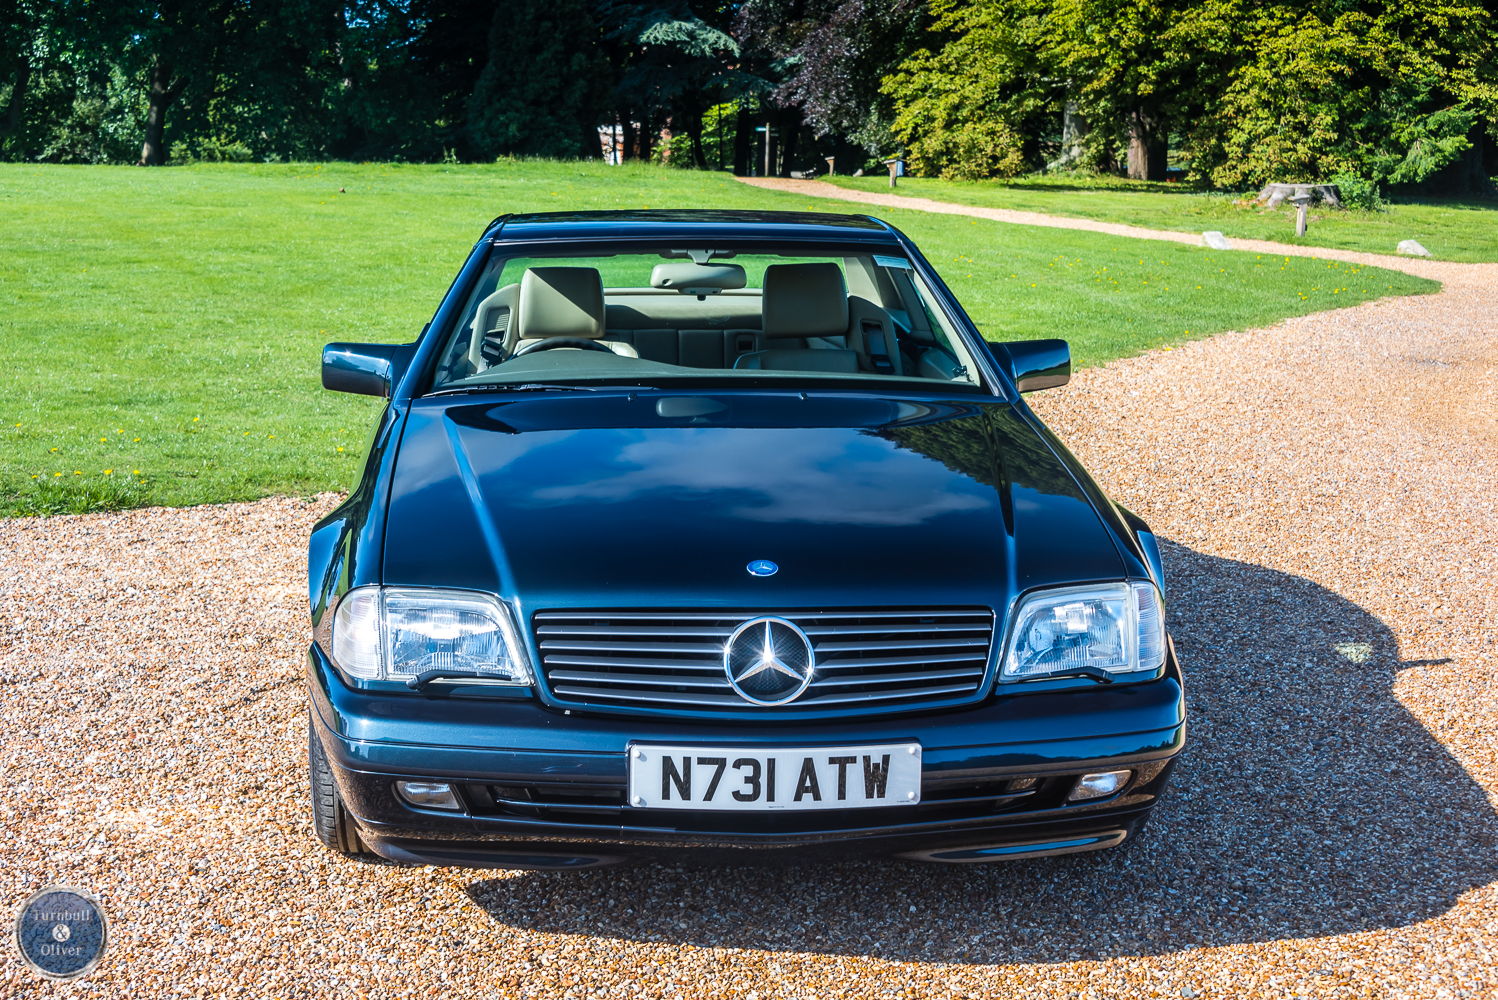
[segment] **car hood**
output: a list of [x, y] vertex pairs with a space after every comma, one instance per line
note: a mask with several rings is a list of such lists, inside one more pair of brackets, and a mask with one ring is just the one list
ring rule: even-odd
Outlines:
[[[688, 396], [608, 391], [480, 400], [468, 396], [414, 400], [402, 436], [389, 499], [383, 570], [386, 584], [467, 588], [497, 593], [515, 602], [524, 615], [545, 608], [721, 607], [743, 609], [905, 606], [988, 606], [1002, 615], [1015, 594], [1035, 586], [1122, 577], [1124, 566], [1107, 530], [1064, 464], [1009, 403], [871, 397], [857, 394], [729, 393]], [[746, 566], [767, 559], [780, 567], [772, 577], [753, 577]]]

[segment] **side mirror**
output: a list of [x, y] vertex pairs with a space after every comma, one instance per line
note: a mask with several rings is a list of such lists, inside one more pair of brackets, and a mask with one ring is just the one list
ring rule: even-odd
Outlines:
[[1004, 343], [985, 342], [998, 364], [1010, 375], [1020, 393], [1066, 385], [1069, 381], [1071, 372], [1071, 359], [1067, 340], [1047, 339]]
[[334, 343], [324, 346], [322, 357], [322, 384], [325, 389], [388, 398], [414, 352], [414, 345]]

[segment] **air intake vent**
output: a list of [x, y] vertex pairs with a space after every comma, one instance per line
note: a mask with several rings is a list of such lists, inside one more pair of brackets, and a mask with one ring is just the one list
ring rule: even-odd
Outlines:
[[[860, 714], [901, 711], [960, 703], [978, 696], [986, 673], [995, 617], [989, 609], [805, 611], [801, 612], [605, 611], [537, 612], [533, 621], [547, 683], [557, 701], [579, 707], [721, 714], [751, 718]], [[764, 613], [794, 622], [811, 639], [816, 656], [813, 680], [804, 694], [792, 703], [772, 708], [758, 707], [738, 696], [728, 682], [723, 667], [724, 644], [739, 625]]]

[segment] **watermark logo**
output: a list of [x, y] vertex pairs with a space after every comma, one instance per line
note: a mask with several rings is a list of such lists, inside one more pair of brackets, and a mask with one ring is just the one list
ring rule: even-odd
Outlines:
[[15, 923], [15, 938], [22, 958], [33, 971], [46, 978], [56, 980], [78, 979], [91, 973], [103, 958], [107, 944], [107, 920], [98, 896], [84, 890], [65, 886], [50, 886], [35, 893], [21, 904]]

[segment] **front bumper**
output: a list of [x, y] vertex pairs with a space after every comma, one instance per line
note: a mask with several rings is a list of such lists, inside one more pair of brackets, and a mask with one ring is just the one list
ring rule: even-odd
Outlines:
[[[1180, 675], [1172, 653], [1163, 678], [1149, 683], [1068, 691], [1002, 695], [967, 710], [827, 723], [796, 729], [562, 713], [533, 700], [433, 698], [362, 691], [348, 687], [315, 644], [307, 655], [312, 716], [348, 810], [371, 849], [391, 859], [424, 863], [507, 868], [581, 868], [641, 858], [704, 863], [837, 860], [894, 855], [953, 862], [987, 861], [1109, 847], [1130, 837], [1161, 794], [1185, 738], [1185, 707]], [[628, 744], [635, 741], [708, 746], [824, 746], [913, 741], [922, 745], [922, 801], [919, 805], [818, 812], [741, 814], [635, 809], [624, 805]], [[395, 795], [394, 781], [444, 780], [453, 783], [465, 807], [459, 812], [411, 807]], [[1082, 772], [1132, 769], [1133, 780], [1108, 799], [1067, 804], [1066, 795]]]

